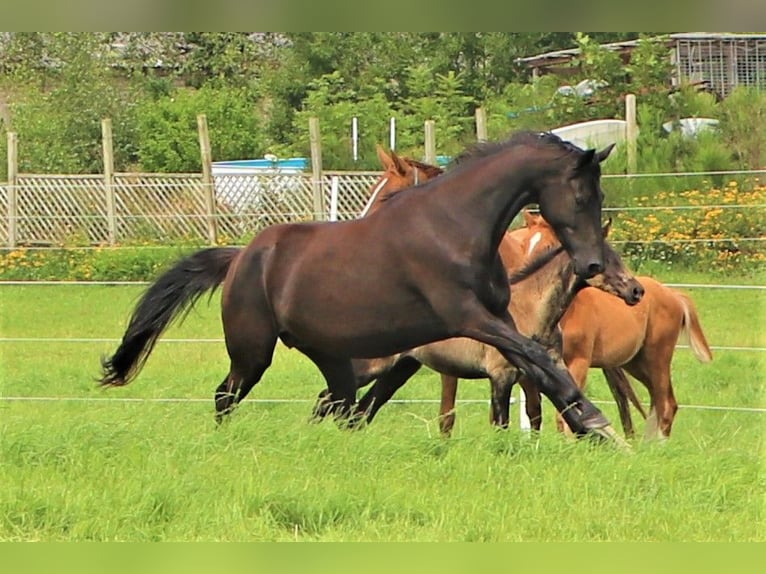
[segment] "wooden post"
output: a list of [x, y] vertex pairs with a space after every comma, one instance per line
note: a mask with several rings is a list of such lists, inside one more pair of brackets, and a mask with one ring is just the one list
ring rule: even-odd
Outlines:
[[435, 124], [434, 120], [425, 120], [425, 162], [434, 165], [437, 163], [436, 154], [435, 131]]
[[105, 187], [108, 234], [108, 241], [111, 246], [115, 245], [116, 239], [116, 210], [114, 186], [114, 163], [113, 146], [112, 123], [110, 118], [104, 118], [101, 123], [104, 179]]
[[487, 129], [487, 121], [486, 110], [481, 107], [475, 109], [476, 129], [477, 141], [484, 142], [488, 140]]
[[214, 181], [212, 175], [212, 157], [207, 120], [205, 113], [197, 115], [197, 121], [202, 167], [203, 184], [205, 193], [205, 200], [207, 215], [207, 226], [208, 240], [209, 244], [214, 245], [217, 243], [217, 225]]
[[626, 125], [627, 164], [627, 170], [628, 174], [634, 174], [637, 169], [637, 134], [638, 130], [636, 120], [636, 98], [634, 94], [627, 94], [625, 101], [626, 109], [625, 113]]
[[17, 245], [17, 195], [18, 173], [17, 134], [14, 132], [7, 132], [7, 154], [8, 182], [7, 199], [8, 237], [7, 241], [8, 247], [13, 248]]
[[322, 163], [321, 140], [319, 119], [312, 116], [309, 120], [310, 144], [312, 167], [312, 183], [313, 199], [314, 219], [320, 221], [325, 220], [324, 196], [322, 182]]

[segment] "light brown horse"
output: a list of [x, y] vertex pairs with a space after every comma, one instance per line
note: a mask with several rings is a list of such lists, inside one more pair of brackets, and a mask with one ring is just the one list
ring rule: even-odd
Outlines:
[[219, 421], [244, 399], [270, 365], [277, 339], [307, 356], [323, 374], [338, 417], [347, 418], [355, 411], [356, 385], [351, 359], [387, 356], [434, 341], [455, 337], [468, 337], [496, 347], [506, 359], [521, 368], [564, 415], [566, 422], [578, 436], [591, 433], [618, 441], [609, 421], [578, 389], [567, 371], [554, 363], [544, 347], [519, 333], [507, 309], [510, 297], [506, 271], [498, 254], [499, 245], [513, 217], [527, 204], [538, 204], [572, 259], [575, 274], [585, 280], [604, 271], [604, 240], [601, 227], [601, 165], [613, 148], [584, 150], [549, 133], [519, 132], [505, 142], [481, 144], [461, 155], [454, 170], [387, 199], [386, 206], [368, 217], [346, 222], [272, 225], [257, 235], [243, 251], [225, 247], [201, 250], [180, 261], [151, 284], [136, 306], [122, 340], [114, 355], [102, 361], [102, 385], [121, 386], [134, 379], [167, 326], [202, 295], [223, 283], [222, 322], [230, 366], [214, 396]]
[[[583, 289], [575, 298], [561, 320], [563, 339], [563, 358], [577, 385], [584, 391], [589, 367], [601, 367], [611, 386], [624, 384], [625, 378], [622, 368], [646, 386], [650, 399], [650, 408], [645, 434], [646, 438], [668, 438], [678, 407], [671, 380], [671, 364], [674, 351], [680, 335], [688, 337], [693, 354], [701, 362], [712, 361], [712, 353], [700, 324], [695, 306], [688, 296], [666, 286], [650, 277], [640, 276], [639, 280], [645, 289], [645, 296], [637, 306], [615, 305], [611, 298], [594, 289]], [[617, 394], [618, 406], [624, 430], [627, 436], [632, 436], [634, 431], [627, 402]], [[563, 428], [564, 422], [558, 418], [559, 429]]]
[[[585, 288], [577, 294], [560, 321], [563, 343], [562, 356], [576, 383], [584, 391], [589, 368], [601, 368], [616, 402], [625, 434], [629, 437], [635, 435], [628, 402], [630, 401], [648, 421], [645, 438], [668, 438], [678, 406], [672, 386], [670, 369], [674, 350], [680, 335], [689, 337], [691, 350], [702, 363], [712, 361], [712, 354], [700, 324], [695, 306], [688, 296], [663, 285], [651, 277], [639, 276], [639, 280], [646, 291], [640, 303], [631, 307], [615, 303], [612, 297], [606, 297], [597, 289]], [[625, 370], [646, 385], [650, 398], [650, 413], [648, 417], [631, 387]], [[531, 406], [528, 410], [529, 418], [540, 417], [540, 401], [533, 386], [523, 383]], [[527, 227], [533, 229], [544, 220], [539, 216], [526, 215]], [[560, 431], [569, 431], [561, 417], [557, 414], [557, 425]], [[548, 240], [555, 240], [555, 235], [548, 231]]]

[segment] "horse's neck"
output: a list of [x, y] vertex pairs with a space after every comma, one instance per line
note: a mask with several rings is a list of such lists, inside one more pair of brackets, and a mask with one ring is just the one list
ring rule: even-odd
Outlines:
[[532, 190], [525, 184], [529, 168], [517, 154], [508, 157], [504, 154], [514, 153], [509, 150], [494, 156], [475, 160], [464, 168], [457, 167], [450, 175], [437, 178], [429, 198], [435, 207], [443, 204], [445, 212], [449, 211], [452, 231], [457, 233], [476, 232], [477, 228], [490, 231], [489, 235], [485, 232], [480, 234], [487, 242], [486, 248], [492, 253], [496, 252], [504, 235], [513, 219], [523, 207], [538, 200]]
[[518, 323], [519, 319], [524, 323], [524, 331], [529, 335], [533, 334], [544, 341], [551, 338], [561, 318], [573, 300], [576, 294], [576, 279], [571, 258], [562, 252], [544, 267], [512, 287], [511, 310]]

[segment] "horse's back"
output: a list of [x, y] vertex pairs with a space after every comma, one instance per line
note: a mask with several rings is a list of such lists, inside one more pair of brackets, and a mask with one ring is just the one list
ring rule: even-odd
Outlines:
[[672, 289], [647, 275], [636, 277], [645, 289], [644, 296], [638, 304], [630, 306], [614, 296], [589, 286], [579, 292], [562, 318], [561, 323], [564, 338], [565, 354], [585, 352], [579, 349], [588, 347], [594, 356], [617, 357], [626, 361], [636, 353], [647, 343], [654, 343], [660, 338], [678, 335], [683, 317], [683, 307]]
[[387, 207], [367, 218], [348, 222], [287, 224], [267, 228], [252, 240], [243, 253], [238, 267], [231, 277], [229, 289], [231, 296], [250, 302], [263, 299], [276, 328], [285, 343], [301, 347], [320, 349], [328, 353], [356, 357], [380, 357], [447, 336], [444, 323], [433, 315], [431, 306], [423, 305], [424, 288], [436, 288], [450, 278], [448, 271], [432, 261], [436, 258], [429, 253], [413, 253], [406, 232], [394, 234], [391, 229], [400, 229], [401, 225], [392, 226], [389, 216], [383, 212], [395, 212]]
[[564, 344], [564, 356], [566, 361], [575, 356], [591, 356], [594, 362], [593, 366], [601, 366], [610, 363], [624, 363], [635, 355], [643, 344], [651, 304], [646, 296], [636, 305], [630, 306], [617, 297], [593, 287], [586, 287], [577, 294], [560, 321]]

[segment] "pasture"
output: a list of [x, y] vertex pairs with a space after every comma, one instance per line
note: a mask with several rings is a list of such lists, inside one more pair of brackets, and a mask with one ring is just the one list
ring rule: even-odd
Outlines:
[[[307, 424], [313, 399], [325, 384], [318, 371], [299, 353], [279, 346], [271, 369], [225, 425], [215, 427], [212, 394], [228, 367], [221, 335], [218, 294], [208, 303], [203, 299], [182, 325], [170, 328], [135, 382], [124, 388], [103, 390], [96, 387], [100, 357], [114, 350], [142, 286], [47, 285], [0, 286], [0, 391], [0, 540], [249, 541], [277, 540], [452, 541], [764, 541], [764, 431], [766, 427], [766, 353], [718, 347], [766, 347], [766, 291], [689, 288], [715, 356], [711, 365], [699, 364], [688, 349], [677, 350], [673, 365], [674, 384], [680, 407], [670, 440], [663, 444], [635, 443], [632, 455], [586, 441], [573, 442], [556, 433], [552, 406], [545, 400], [543, 432], [532, 438], [514, 426], [507, 432], [494, 431], [488, 424], [489, 384], [484, 381], [463, 381], [459, 389], [458, 420], [451, 440], [438, 437], [437, 402], [439, 391], [439, 376], [424, 369], [381, 411], [374, 424], [357, 432], [341, 431], [331, 422]], [[587, 393], [618, 427], [617, 412], [599, 371], [591, 371]], [[697, 274], [666, 273], [657, 277], [664, 282], [714, 282]], [[765, 283], [760, 277], [726, 278], [729, 283]], [[644, 423], [635, 412], [639, 435]], [[646, 392], [637, 384], [639, 396], [646, 401]]]

